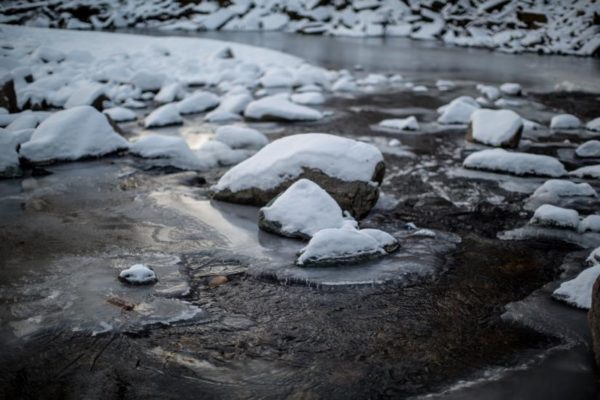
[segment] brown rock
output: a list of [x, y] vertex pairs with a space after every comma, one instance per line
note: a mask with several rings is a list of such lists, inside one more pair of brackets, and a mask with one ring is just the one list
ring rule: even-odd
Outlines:
[[210, 287], [215, 287], [220, 286], [230, 281], [227, 277], [228, 276], [221, 275], [217, 275], [210, 278], [208, 283]]
[[588, 320], [591, 331], [592, 336], [593, 350], [595, 355], [595, 359], [598, 366], [600, 366], [600, 276], [596, 281], [593, 287], [592, 296], [592, 304], [588, 314]]

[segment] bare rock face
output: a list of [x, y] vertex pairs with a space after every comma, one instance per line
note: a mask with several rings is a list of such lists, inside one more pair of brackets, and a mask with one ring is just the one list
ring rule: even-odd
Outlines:
[[600, 367], [600, 278], [598, 278], [595, 283], [593, 288], [592, 295], [592, 304], [588, 314], [588, 320], [591, 331], [593, 342], [593, 349], [595, 356], [596, 364]]
[[14, 113], [19, 111], [17, 103], [17, 99], [14, 87], [14, 83], [12, 79], [11, 79], [4, 82], [0, 88], [0, 107], [6, 108], [10, 113]]

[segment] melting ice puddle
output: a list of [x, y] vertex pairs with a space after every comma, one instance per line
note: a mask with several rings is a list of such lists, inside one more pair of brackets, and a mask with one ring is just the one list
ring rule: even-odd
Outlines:
[[247, 274], [258, 277], [264, 277], [288, 283], [299, 283], [317, 286], [363, 285], [391, 282], [409, 284], [440, 271], [445, 266], [445, 255], [453, 250], [460, 241], [458, 236], [442, 232], [436, 232], [435, 237], [418, 235], [405, 231], [393, 233], [401, 242], [402, 246], [400, 250], [388, 256], [355, 265], [332, 267], [298, 267], [294, 265], [296, 254], [307, 243], [282, 237], [258, 230], [258, 208], [206, 200], [197, 200], [186, 194], [178, 194], [158, 192], [152, 195], [159, 205], [175, 209], [209, 226], [224, 236], [228, 244], [228, 250], [240, 259], [245, 258], [248, 264]]

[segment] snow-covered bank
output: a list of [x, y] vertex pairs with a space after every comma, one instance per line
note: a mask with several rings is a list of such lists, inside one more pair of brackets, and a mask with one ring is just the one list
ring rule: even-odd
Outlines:
[[0, 22], [44, 27], [77, 29], [151, 28], [165, 30], [201, 31], [205, 30], [280, 31], [342, 36], [366, 37], [373, 36], [403, 36], [421, 40], [437, 39], [449, 44], [495, 49], [506, 52], [539, 52], [547, 54], [573, 54], [586, 56], [597, 53], [600, 46], [600, 39], [595, 18], [600, 6], [584, 0], [568, 2], [534, 0], [436, 2], [428, 0], [418, 0], [408, 3], [398, 0], [356, 0], [336, 2], [305, 0], [281, 2], [268, 2], [257, 0], [235, 0], [230, 2], [204, 1], [200, 3], [168, 1], [149, 3], [143, 0], [89, 2], [84, 0], [71, 1], [67, 7], [62, 2], [40, 1], [25, 6], [18, 0], [5, 1], [0, 10]]

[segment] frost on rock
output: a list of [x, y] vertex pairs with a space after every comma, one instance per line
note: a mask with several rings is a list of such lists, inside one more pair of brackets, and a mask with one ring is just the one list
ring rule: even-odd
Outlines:
[[155, 272], [151, 269], [142, 264], [135, 264], [129, 268], [124, 270], [120, 272], [119, 277], [120, 280], [129, 284], [136, 285], [143, 285], [152, 284], [158, 281]]
[[563, 130], [577, 129], [581, 127], [582, 125], [581, 121], [576, 116], [569, 114], [561, 114], [554, 116], [551, 120], [550, 128], [556, 130], [565, 129]]
[[296, 260], [296, 265], [305, 267], [318, 266], [324, 266], [340, 264], [360, 262], [371, 258], [388, 254], [383, 246], [390, 246], [390, 239], [381, 234], [376, 233], [371, 230], [367, 233], [350, 227], [336, 228], [324, 229], [316, 233], [305, 247], [301, 249]]
[[118, 122], [127, 122], [136, 120], [137, 116], [135, 112], [127, 108], [121, 107], [114, 107], [103, 110], [103, 113], [109, 116], [113, 121]]
[[215, 140], [217, 140], [228, 145], [231, 149], [253, 149], [257, 150], [268, 144], [268, 140], [266, 136], [257, 130], [247, 127], [235, 125], [226, 125], [218, 128], [215, 132]]
[[553, 177], [560, 177], [566, 175], [566, 171], [562, 163], [555, 158], [549, 156], [532, 154], [515, 152], [509, 152], [503, 149], [490, 149], [476, 152], [471, 154], [464, 160], [463, 165], [466, 168], [513, 174], [521, 176], [524, 175], [533, 175]]
[[579, 157], [584, 158], [600, 158], [600, 140], [591, 140], [582, 144], [575, 150], [575, 154]]
[[578, 308], [587, 309], [591, 309], [593, 287], [600, 273], [600, 264], [597, 264], [582, 271], [576, 278], [562, 283], [559, 288], [553, 292], [553, 297], [566, 303]]
[[448, 104], [439, 108], [440, 115], [437, 121], [442, 124], [448, 125], [449, 124], [469, 124], [472, 114], [481, 106], [474, 100], [467, 96], [463, 96], [454, 100]]
[[388, 119], [381, 121], [378, 125], [381, 127], [393, 129], [398, 130], [415, 131], [419, 130], [419, 125], [417, 120], [415, 116], [411, 116], [406, 118], [400, 119]]
[[378, 186], [382, 179], [385, 169], [381, 152], [374, 146], [347, 138], [321, 133], [310, 133], [288, 136], [271, 142], [252, 157], [229, 170], [213, 188], [215, 198], [221, 200], [263, 206], [297, 180], [303, 178], [312, 180], [329, 193], [341, 207], [356, 216], [365, 215], [376, 203], [378, 195]]
[[578, 231], [582, 233], [587, 232], [593, 232], [600, 233], [600, 215], [589, 215], [582, 220], [581, 220], [578, 227]]
[[212, 109], [218, 106], [220, 102], [219, 97], [212, 93], [204, 91], [198, 91], [187, 97], [177, 103], [177, 108], [180, 114], [184, 115], [188, 114], [199, 113]]
[[518, 146], [523, 129], [523, 122], [520, 116], [512, 110], [501, 110], [479, 109], [472, 113], [466, 139], [487, 145], [514, 148]]
[[57, 112], [46, 119], [36, 128], [30, 140], [22, 145], [19, 152], [21, 156], [32, 162], [47, 162], [57, 160], [75, 160], [87, 157], [97, 157], [129, 148], [128, 142], [116, 132], [110, 124], [106, 116], [90, 106], [79, 106], [70, 109]]
[[256, 100], [249, 103], [244, 111], [244, 115], [249, 118], [256, 119], [278, 119], [292, 121], [309, 121], [318, 120], [323, 117], [322, 113], [317, 110], [291, 102], [288, 95], [273, 95]]
[[144, 125], [146, 128], [161, 127], [172, 125], [178, 125], [183, 123], [183, 120], [178, 110], [178, 107], [174, 104], [167, 104], [158, 108], [153, 111], [146, 117], [144, 121]]
[[600, 132], [600, 117], [593, 119], [586, 124], [586, 129], [590, 131], [596, 132]]
[[340, 228], [347, 224], [357, 225], [353, 219], [345, 218], [342, 210], [335, 200], [324, 190], [315, 183], [307, 179], [300, 179], [294, 183], [286, 190], [275, 198], [266, 206], [259, 210], [259, 228], [284, 236], [305, 239], [309, 239], [318, 231], [328, 228]]
[[130, 153], [143, 158], [153, 159], [153, 164], [160, 166], [169, 166], [184, 170], [197, 170], [201, 171], [206, 170], [212, 167], [216, 164], [215, 160], [208, 157], [201, 157], [189, 148], [188, 144], [182, 138], [178, 137], [162, 135], [149, 135], [139, 140], [130, 146]]
[[597, 165], [585, 166], [569, 172], [569, 175], [574, 176], [580, 178], [585, 178], [600, 179], [600, 164]]
[[579, 222], [579, 213], [575, 210], [562, 208], [547, 204], [538, 207], [530, 221], [530, 224], [551, 227], [571, 229], [577, 229]]

